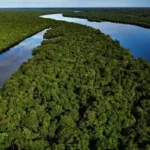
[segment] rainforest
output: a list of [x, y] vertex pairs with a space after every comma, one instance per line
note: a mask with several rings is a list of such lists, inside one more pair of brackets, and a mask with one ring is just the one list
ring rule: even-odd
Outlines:
[[[20, 68], [12, 73], [11, 77], [5, 81], [4, 85], [0, 89], [0, 149], [5, 150], [150, 150], [150, 64], [145, 58], [135, 58], [131, 53], [129, 49], [123, 47], [118, 40], [113, 40], [110, 36], [105, 34], [98, 29], [76, 23], [43, 18], [39, 16], [50, 14], [56, 14], [60, 13], [68, 17], [86, 18], [92, 21], [109, 21], [137, 25], [141, 27], [150, 28], [150, 8], [142, 8], [91, 8], [47, 9], [0, 9], [0, 54], [4, 53], [25, 39], [47, 28], [40, 46], [36, 47], [32, 52], [33, 57], [21, 64]], [[0, 69], [0, 74], [4, 73]], [[76, 10], [80, 12], [73, 12]]]

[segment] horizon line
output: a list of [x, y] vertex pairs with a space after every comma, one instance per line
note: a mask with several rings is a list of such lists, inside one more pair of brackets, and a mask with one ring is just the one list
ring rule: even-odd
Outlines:
[[38, 7], [34, 6], [32, 7], [0, 7], [0, 10], [2, 8], [6, 9], [4, 8], [8, 9], [6, 8], [150, 8], [150, 7], [142, 6], [144, 7], [136, 6], [123, 6], [125, 7], [121, 6], [120, 7], [118, 6], [114, 7], [113, 5], [113, 7], [109, 6], [97, 7], [93, 7], [95, 6], [91, 7], [93, 6], [89, 7], [84, 6], [86, 7], [79, 7], [81, 6], [77, 7], [69, 7], [71, 6], [66, 7], [68, 6], [64, 7], [59, 6], [61, 7], [42, 7], [44, 6]]

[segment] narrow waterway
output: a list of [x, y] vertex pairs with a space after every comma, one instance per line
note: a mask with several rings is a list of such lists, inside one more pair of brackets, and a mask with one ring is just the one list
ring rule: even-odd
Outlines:
[[[106, 22], [91, 22], [86, 19], [74, 18], [69, 17], [65, 17], [61, 14], [54, 14], [50, 15], [45, 15], [40, 17], [53, 19], [57, 20], [61, 20], [69, 22], [72, 22], [84, 25], [90, 26], [94, 28], [99, 29], [104, 33], [109, 35], [114, 39], [119, 40], [122, 46], [129, 49], [134, 57], [137, 58], [141, 57], [144, 58], [150, 62], [150, 29], [148, 29], [132, 25], [116, 23]], [[2, 87], [5, 81], [6, 80], [11, 77], [12, 73], [17, 70], [19, 69], [23, 62], [29, 61], [27, 60], [32, 57], [32, 50], [38, 46], [40, 45], [43, 40], [43, 36], [47, 29], [44, 30], [31, 37], [26, 39], [4, 53], [3, 52], [0, 56], [0, 87]], [[76, 11], [77, 14], [80, 11]]]
[[148, 29], [136, 26], [137, 25], [132, 25], [116, 23], [108, 22], [91, 22], [86, 19], [74, 18], [69, 17], [65, 17], [61, 14], [54, 14], [50, 15], [45, 15], [40, 17], [52, 19], [59, 20], [76, 23], [89, 26], [100, 30], [104, 33], [111, 36], [112, 39], [120, 41], [121, 45], [126, 48], [129, 49], [134, 57], [137, 58], [141, 57], [146, 59], [146, 60], [150, 62], [150, 29]]
[[47, 29], [44, 30], [29, 38], [28, 38], [21, 42], [17, 45], [4, 53], [3, 52], [0, 56], [0, 87], [2, 87], [6, 79], [10, 78], [13, 72], [19, 69], [23, 62], [29, 61], [27, 60], [30, 58], [32, 58], [32, 50], [38, 46], [40, 45], [43, 40], [43, 36]]

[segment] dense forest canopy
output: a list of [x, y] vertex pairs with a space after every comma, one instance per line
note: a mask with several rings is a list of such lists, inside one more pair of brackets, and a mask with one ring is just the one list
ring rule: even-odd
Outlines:
[[[21, 36], [24, 31], [30, 33], [29, 29], [35, 32], [44, 28], [51, 27], [52, 29], [47, 32], [44, 37], [47, 39], [42, 42], [41, 46], [37, 47], [33, 52], [34, 57], [22, 65], [20, 69], [14, 73], [10, 79], [6, 81], [5, 85], [0, 91], [0, 149], [5, 150], [11, 149], [12, 150], [92, 150], [150, 150], [150, 70], [150, 64], [142, 58], [134, 59], [128, 50], [122, 47], [118, 41], [114, 41], [107, 35], [105, 35], [98, 30], [85, 26], [67, 22], [43, 19], [37, 19], [38, 15], [44, 12], [28, 13], [22, 12], [22, 15], [32, 22], [42, 22], [36, 26], [31, 23], [31, 27], [26, 27], [25, 23], [22, 19], [20, 11], [11, 13], [19, 16], [14, 20], [9, 18], [12, 24], [18, 23], [18, 28], [11, 30]], [[6, 39], [13, 39], [11, 34]], [[0, 13], [1, 16], [6, 13]], [[0, 47], [4, 47], [1, 43]], [[19, 27], [22, 23], [22, 28]]]
[[78, 9], [82, 11], [77, 13], [71, 12], [64, 13], [64, 16], [73, 17], [85, 18], [91, 21], [108, 21], [115, 22], [132, 24], [148, 28], [150, 28], [150, 8], [116, 8], [99, 8], [95, 9]]
[[49, 28], [50, 26], [49, 20], [48, 19], [44, 19], [39, 17], [40, 15], [47, 14], [65, 12], [62, 10], [52, 10], [44, 9], [46, 10], [40, 9], [0, 9], [0, 53], [6, 50], [9, 50], [9, 47], [11, 47], [15, 45], [26, 38], [46, 28]]
[[[0, 9], [0, 16], [1, 20], [0, 27], [0, 52], [7, 50], [8, 50], [8, 48], [13, 46], [17, 43], [30, 36], [50, 26], [49, 22], [50, 21], [42, 18], [39, 18], [40, 15], [56, 13], [63, 13], [64, 16], [75, 17], [86, 18], [90, 20], [91, 21], [113, 21], [117, 22], [135, 24], [146, 27], [150, 28], [150, 9], [148, 8], [139, 8], [129, 9], [125, 8], [120, 9], [116, 8], [110, 9], [112, 8], [68, 8], [62, 9], [64, 8], [58, 9], [55, 8], [51, 9], [35, 9], [31, 8], [33, 9]], [[77, 10], [82, 11], [77, 13], [72, 12], [74, 11]]]

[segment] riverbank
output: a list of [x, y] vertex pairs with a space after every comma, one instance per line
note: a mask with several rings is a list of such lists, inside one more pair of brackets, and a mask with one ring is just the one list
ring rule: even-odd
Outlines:
[[0, 93], [0, 104], [1, 108], [0, 123], [0, 129], [2, 137], [0, 140], [0, 149], [47, 149], [51, 150], [64, 149], [94, 149], [114, 149], [118, 150], [123, 148], [126, 149], [146, 149], [149, 145], [149, 138], [146, 136], [149, 134], [148, 125], [149, 117], [148, 113], [149, 109], [149, 98], [150, 64], [143, 59], [134, 59], [128, 50], [120, 46], [119, 42], [113, 40], [98, 30], [85, 26], [77, 24], [51, 20], [51, 24], [56, 25], [43, 36], [49, 40], [43, 41], [41, 46], [37, 47], [33, 52], [34, 57], [22, 65], [20, 69], [14, 73], [11, 79], [7, 80], [4, 86]]
[[98, 29], [106, 35], [108, 35], [114, 40], [118, 40], [120, 43], [120, 45], [128, 49], [134, 57], [135, 58], [144, 58], [148, 61], [150, 62], [150, 50], [149, 52], [150, 44], [150, 30], [142, 27], [138, 27], [138, 26], [119, 23], [105, 22], [93, 22], [89, 21], [86, 19], [67, 17], [65, 17], [61, 14], [52, 14], [48, 15], [40, 16], [40, 17], [52, 19], [60, 21], [59, 20], [70, 22], [73, 22], [79, 24], [86, 25], [84, 26], [89, 26], [93, 28]]
[[33, 36], [37, 33], [38, 33], [44, 30], [46, 28], [44, 27], [45, 28], [38, 30], [40, 31], [37, 30], [29, 34], [25, 37], [24, 36], [21, 40], [21, 38], [16, 42], [11, 45], [10, 45], [5, 48], [4, 48], [0, 51], [0, 55], [6, 52], [7, 51], [8, 51], [12, 48], [16, 46], [20, 43], [24, 41], [24, 40]]
[[5, 10], [0, 10], [0, 16], [1, 20], [0, 27], [0, 54], [8, 50], [16, 45], [25, 39], [45, 29], [52, 27], [53, 25], [50, 20], [39, 18], [40, 15], [50, 13], [58, 13], [58, 11], [51, 11], [45, 10], [47, 11], [41, 10], [27, 10], [29, 11], [21, 10], [7, 10], [3, 9]]
[[73, 12], [63, 13], [64, 16], [69, 17], [73, 17], [87, 19], [90, 21], [98, 22], [107, 21], [118, 23], [128, 24], [135, 25], [146, 28], [150, 28], [150, 9], [148, 8], [99, 8], [95, 9], [87, 9], [85, 12], [84, 10], [80, 12], [76, 13]]
[[[0, 32], [1, 36], [0, 37], [0, 53], [2, 53], [8, 50], [22, 41], [27, 38], [47, 28], [49, 28], [53, 26], [50, 21], [48, 18], [48, 20], [41, 18], [38, 17], [46, 14], [50, 14], [63, 13], [64, 16], [72, 17], [85, 18], [89, 20], [90, 21], [107, 21], [131, 24], [137, 25], [148, 28], [150, 27], [149, 16], [149, 9], [127, 9], [124, 13], [124, 14], [118, 17], [118, 14], [123, 12], [125, 10], [123, 9], [101, 9], [95, 8], [97, 9], [93, 9], [81, 8], [83, 9], [78, 9], [82, 12], [74, 13], [70, 11], [75, 9], [70, 9], [66, 10], [62, 9], [56, 9], [52, 10], [46, 9], [33, 9], [29, 10], [23, 9], [13, 9], [7, 10], [4, 9], [0, 10], [0, 19], [1, 17]], [[138, 20], [142, 23], [136, 23], [137, 17], [138, 19], [143, 18], [140, 20]], [[131, 17], [134, 22], [134, 24], [126, 19], [131, 20]], [[134, 16], [137, 15], [136, 19]], [[121, 17], [121, 20], [117, 20], [120, 19]]]
[[22, 64], [23, 63], [29, 61], [27, 60], [32, 58], [32, 50], [34, 49], [41, 44], [42, 41], [46, 39], [43, 39], [44, 34], [46, 33], [47, 29], [46, 29], [28, 38], [21, 42], [17, 45], [10, 49], [4, 53], [0, 55], [0, 73], [1, 71], [0, 78], [0, 87], [3, 87], [4, 84], [7, 79], [9, 79], [14, 72], [19, 69]]

